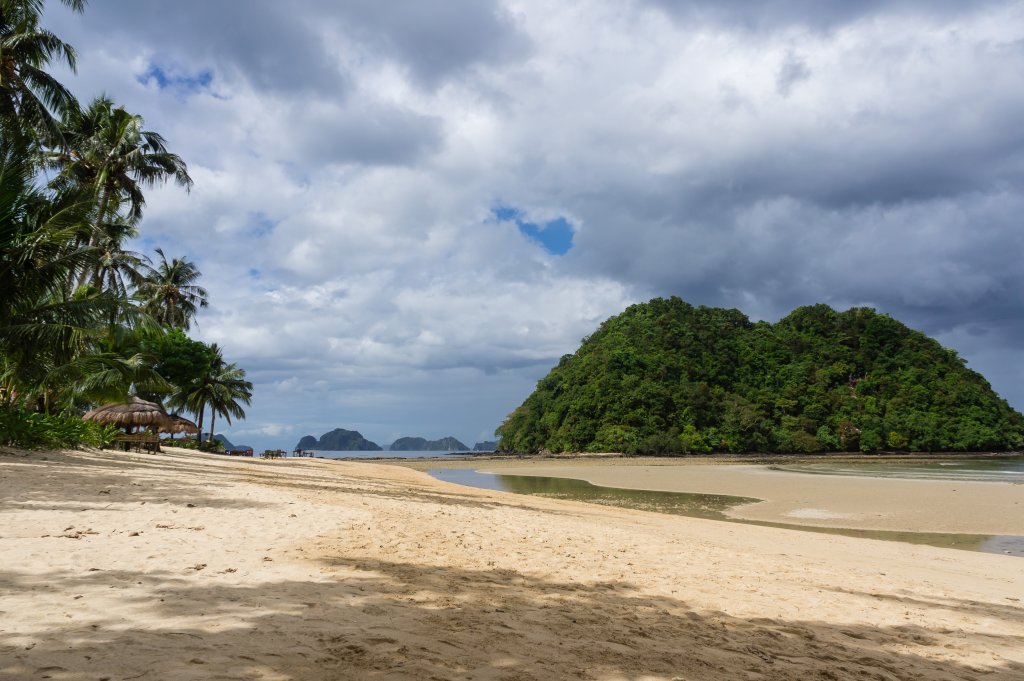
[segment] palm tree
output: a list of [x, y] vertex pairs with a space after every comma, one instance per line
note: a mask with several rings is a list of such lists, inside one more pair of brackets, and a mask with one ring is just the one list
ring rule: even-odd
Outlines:
[[214, 388], [211, 392], [209, 402], [211, 414], [210, 427], [210, 442], [213, 438], [215, 425], [215, 418], [219, 414], [225, 418], [230, 426], [232, 417], [244, 419], [245, 413], [238, 403], [240, 401], [247, 405], [251, 404], [253, 384], [245, 379], [245, 371], [232, 362], [215, 369], [215, 373], [211, 378], [211, 382]]
[[36, 185], [33, 153], [24, 139], [19, 143], [0, 140], [0, 292], [0, 384], [9, 395], [12, 390], [26, 397], [38, 396], [38, 406], [46, 410], [55, 400], [98, 388], [102, 382], [108, 389], [115, 375], [128, 377], [140, 367], [120, 362], [128, 358], [97, 352], [99, 342], [107, 332], [109, 319], [124, 319], [128, 324], [140, 322], [141, 316], [123, 295], [89, 286], [70, 293], [66, 281], [77, 272], [96, 268], [99, 249], [79, 246], [74, 238], [88, 218], [92, 207], [91, 195], [73, 189], [50, 193]]
[[129, 296], [129, 290], [139, 286], [143, 278], [141, 271], [150, 262], [144, 254], [123, 249], [123, 241], [138, 237], [138, 230], [132, 222], [119, 216], [116, 221], [103, 223], [100, 227], [101, 231], [96, 245], [95, 268], [92, 273], [91, 285], [110, 292], [126, 300]]
[[149, 314], [160, 324], [187, 331], [199, 308], [208, 307], [207, 291], [194, 283], [200, 278], [201, 274], [194, 264], [182, 257], [168, 261], [162, 249], [158, 248], [155, 253], [160, 256], [160, 261], [155, 268], [145, 264], [141, 266], [142, 276], [137, 285], [136, 296], [142, 303], [143, 310]]
[[212, 357], [209, 369], [191, 385], [179, 387], [179, 391], [170, 397], [169, 404], [175, 408], [184, 408], [197, 416], [197, 424], [199, 431], [197, 442], [202, 442], [203, 425], [206, 407], [210, 405], [211, 411], [210, 440], [213, 436], [213, 425], [217, 414], [221, 414], [231, 423], [231, 417], [244, 418], [245, 414], [238, 402], [248, 405], [251, 401], [253, 384], [245, 379], [245, 371], [233, 363], [229, 364], [224, 361], [222, 349], [216, 344], [211, 344]]
[[55, 186], [75, 185], [94, 188], [97, 193], [97, 208], [93, 232], [88, 243], [95, 245], [104, 222], [110, 221], [124, 201], [128, 204], [127, 218], [134, 222], [141, 218], [145, 201], [142, 188], [155, 186], [173, 178], [176, 184], [190, 190], [193, 183], [187, 171], [187, 165], [178, 155], [168, 152], [164, 138], [156, 132], [143, 130], [144, 120], [141, 116], [130, 114], [122, 107], [116, 107], [107, 96], [99, 96], [85, 110], [75, 105], [65, 112], [61, 127], [66, 147], [50, 154], [49, 162], [60, 171], [54, 182]]
[[[49, 110], [64, 112], [73, 107], [75, 101], [70, 92], [43, 69], [55, 58], [75, 72], [76, 62], [74, 49], [52, 33], [38, 26], [44, 0], [0, 0], [0, 121], [8, 135], [48, 138], [51, 143], [61, 141], [60, 129]], [[62, 0], [64, 4], [79, 12], [83, 11], [86, 0]]]

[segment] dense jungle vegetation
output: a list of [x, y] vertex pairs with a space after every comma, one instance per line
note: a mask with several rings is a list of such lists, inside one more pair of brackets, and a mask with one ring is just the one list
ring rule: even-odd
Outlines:
[[[187, 190], [193, 185], [185, 161], [169, 150], [163, 136], [145, 128], [144, 119], [101, 95], [85, 106], [45, 70], [54, 61], [75, 70], [75, 49], [41, 26], [43, 0], [0, 0], [0, 445], [35, 446], [103, 445], [116, 429], [82, 421], [80, 415], [89, 408], [137, 396], [197, 415], [201, 433], [205, 413], [215, 416], [242, 418], [253, 391], [243, 369], [225, 360], [221, 347], [193, 340], [186, 335], [200, 309], [208, 306], [207, 293], [198, 283], [200, 272], [186, 257], [169, 257], [158, 247], [153, 258], [130, 249], [140, 233], [147, 189], [171, 181]], [[85, 11], [85, 0], [62, 0], [77, 12]]]
[[737, 310], [694, 307], [675, 297], [635, 305], [603, 323], [573, 355], [566, 355], [498, 429], [501, 451], [586, 451], [658, 454], [720, 452], [953, 451], [1009, 450], [1024, 445], [1024, 418], [999, 397], [981, 375], [967, 368], [955, 352], [888, 316], [863, 307], [838, 312], [825, 305], [803, 306], [775, 324], [751, 321]]

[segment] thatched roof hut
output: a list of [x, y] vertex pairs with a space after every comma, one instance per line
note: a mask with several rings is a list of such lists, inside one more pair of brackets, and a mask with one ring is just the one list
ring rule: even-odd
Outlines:
[[160, 427], [161, 432], [168, 432], [172, 434], [186, 433], [191, 434], [199, 434], [199, 427], [193, 422], [177, 414], [169, 415], [170, 423]]
[[83, 416], [83, 420], [88, 420], [103, 424], [110, 424], [129, 429], [139, 426], [154, 428], [161, 428], [169, 425], [173, 422], [161, 405], [146, 401], [133, 396], [127, 403], [110, 404], [88, 412]]

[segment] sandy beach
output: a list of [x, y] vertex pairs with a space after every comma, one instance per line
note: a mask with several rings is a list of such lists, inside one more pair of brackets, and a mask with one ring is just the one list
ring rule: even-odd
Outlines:
[[1024, 484], [815, 475], [773, 470], [764, 465], [725, 465], [690, 459], [639, 460], [618, 458], [605, 460], [579, 459], [564, 463], [538, 461], [529, 465], [513, 462], [486, 462], [473, 466], [481, 471], [510, 475], [545, 476], [578, 479], [605, 487], [728, 495], [761, 499], [759, 503], [742, 505], [727, 512], [729, 516], [742, 519], [813, 526], [917, 532], [1024, 535]]
[[[690, 679], [1021, 679], [1024, 672], [1024, 561], [1018, 558], [680, 517], [463, 488], [404, 467], [320, 460], [246, 461], [169, 449], [162, 454], [0, 451], [0, 679], [113, 680], [259, 679], [305, 681], [335, 679], [653, 680]], [[985, 497], [966, 486], [964, 496]]]

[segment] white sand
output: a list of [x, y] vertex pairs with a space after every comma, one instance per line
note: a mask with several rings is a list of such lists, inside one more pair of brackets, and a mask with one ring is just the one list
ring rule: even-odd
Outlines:
[[400, 467], [307, 460], [268, 462], [222, 458], [180, 451], [158, 455], [99, 453], [0, 453], [0, 679], [115, 680], [256, 679], [306, 681], [336, 679], [652, 680], [657, 679], [1024, 679], [1024, 561], [1017, 558], [692, 519], [461, 488]]
[[505, 474], [561, 477], [585, 480], [596, 485], [621, 488], [731, 495], [761, 499], [761, 503], [745, 505], [731, 510], [728, 515], [742, 519], [858, 529], [993, 535], [1024, 535], [1024, 485], [1004, 482], [985, 482], [836, 476], [776, 471], [760, 465], [717, 465], [691, 460], [672, 460], [636, 465], [625, 459], [602, 462], [583, 459], [566, 463], [538, 462], [529, 464], [488, 462], [478, 466], [480, 470]]

